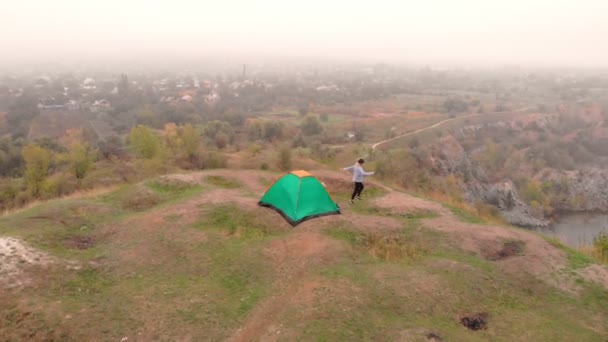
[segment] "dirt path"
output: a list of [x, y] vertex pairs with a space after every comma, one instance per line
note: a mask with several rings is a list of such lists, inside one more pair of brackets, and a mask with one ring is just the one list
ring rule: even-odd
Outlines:
[[281, 328], [278, 324], [283, 313], [297, 302], [301, 305], [311, 305], [314, 298], [315, 289], [322, 286], [322, 282], [311, 273], [317, 266], [331, 262], [341, 250], [341, 245], [312, 229], [299, 231], [284, 238], [275, 241], [266, 249], [265, 254], [273, 260], [280, 276], [272, 286], [272, 295], [256, 306], [247, 319], [242, 328], [238, 329], [227, 341], [240, 342], [256, 340], [273, 341], [278, 339], [281, 334]]

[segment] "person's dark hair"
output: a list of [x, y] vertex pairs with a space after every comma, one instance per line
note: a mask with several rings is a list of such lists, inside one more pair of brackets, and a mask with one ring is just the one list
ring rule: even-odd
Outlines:
[[363, 160], [362, 158], [358, 160], [358, 163], [361, 164], [365, 163], [364, 158]]

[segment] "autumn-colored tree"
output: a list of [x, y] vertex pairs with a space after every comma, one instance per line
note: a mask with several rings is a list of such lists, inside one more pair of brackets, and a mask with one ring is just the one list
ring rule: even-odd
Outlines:
[[29, 144], [24, 147], [22, 151], [22, 155], [25, 162], [24, 180], [29, 191], [35, 196], [39, 195], [42, 188], [43, 188], [47, 175], [51, 161], [51, 153], [47, 150], [37, 145]]
[[70, 145], [68, 155], [70, 170], [75, 177], [80, 181], [86, 176], [90, 169], [92, 165], [92, 159], [89, 153], [88, 147], [83, 143], [76, 142]]
[[190, 160], [192, 160], [198, 155], [199, 147], [201, 143], [201, 134], [199, 129], [190, 124], [187, 124], [181, 128], [180, 133], [181, 149]]
[[165, 124], [162, 134], [163, 136], [164, 142], [168, 149], [172, 151], [177, 151], [181, 144], [180, 137], [180, 132], [178, 131], [178, 127], [175, 123], [171, 122]]
[[152, 159], [156, 157], [160, 156], [161, 150], [161, 146], [160, 139], [156, 135], [149, 127], [142, 125], [138, 125], [132, 128], [128, 138], [129, 144], [132, 150], [138, 157], [146, 159]]
[[84, 178], [90, 169], [93, 163], [89, 151], [89, 147], [85, 137], [85, 132], [80, 128], [76, 129], [68, 129], [65, 134], [60, 140], [63, 145], [67, 150], [67, 154], [60, 157], [68, 162], [70, 172], [80, 181]]

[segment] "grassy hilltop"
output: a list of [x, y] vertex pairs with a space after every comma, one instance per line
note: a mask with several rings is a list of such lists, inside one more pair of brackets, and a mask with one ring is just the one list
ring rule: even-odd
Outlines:
[[351, 207], [345, 203], [351, 186], [347, 176], [331, 171], [311, 171], [324, 182], [343, 210], [343, 214], [314, 219], [292, 228], [276, 212], [256, 205], [262, 193], [280, 174], [262, 171], [213, 170], [205, 172], [164, 176], [100, 193], [51, 201], [0, 218], [0, 341], [36, 340], [97, 341], [307, 340], [326, 341], [382, 340], [387, 341], [604, 341], [608, 333], [608, 270], [563, 245], [522, 229], [489, 224], [461, 210], [399, 192], [377, 183], [369, 183], [364, 193], [364, 200]]

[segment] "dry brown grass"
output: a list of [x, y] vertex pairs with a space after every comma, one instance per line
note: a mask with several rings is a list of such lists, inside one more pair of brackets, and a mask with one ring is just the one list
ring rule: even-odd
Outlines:
[[475, 207], [468, 204], [464, 202], [460, 199], [456, 199], [448, 194], [437, 192], [431, 192], [424, 195], [428, 198], [473, 215], [478, 216], [480, 220], [486, 223], [491, 224], [495, 224], [500, 225], [505, 224], [504, 220], [499, 216], [498, 216], [496, 211], [491, 211], [488, 207], [484, 206], [479, 206]]

